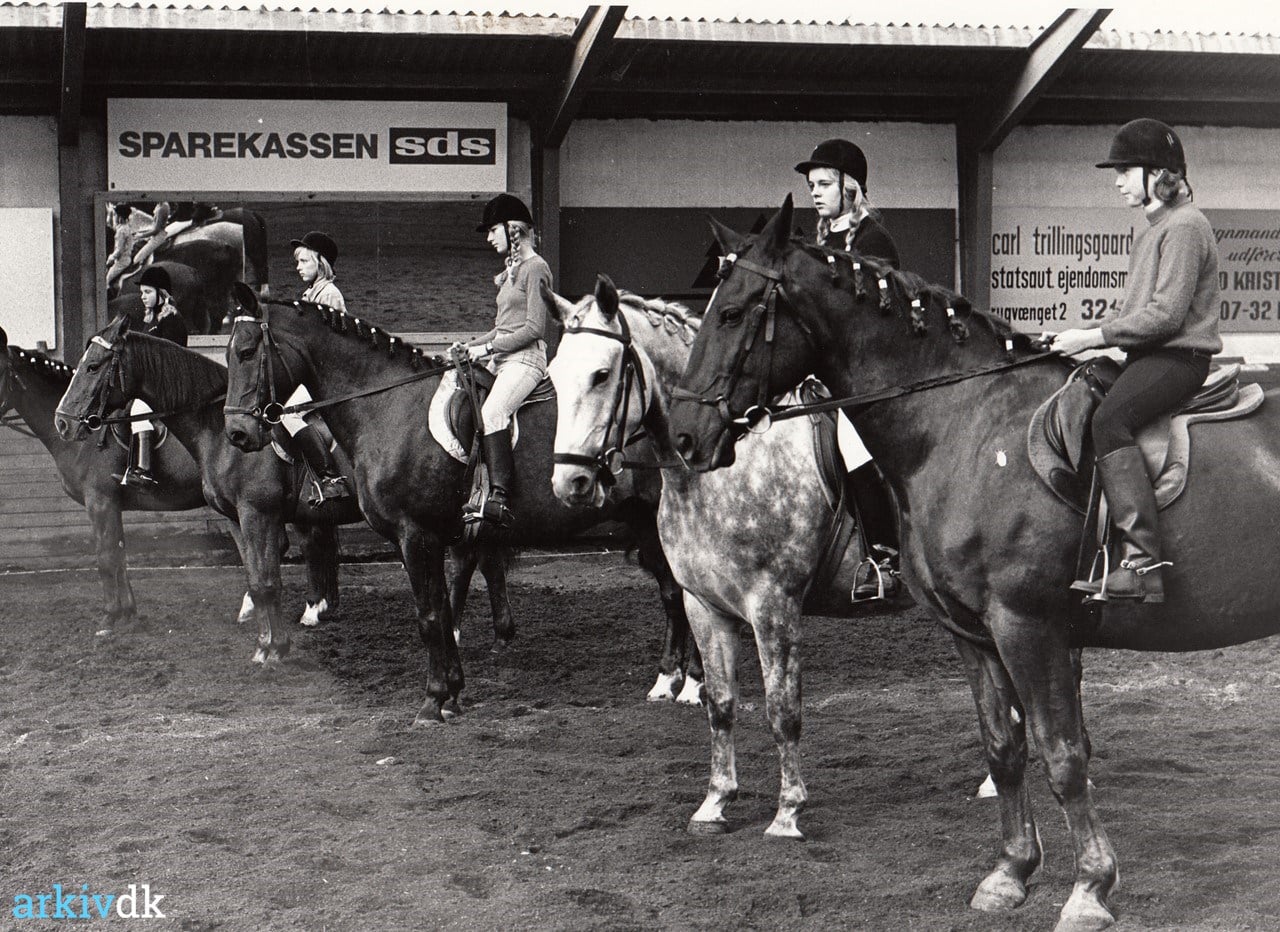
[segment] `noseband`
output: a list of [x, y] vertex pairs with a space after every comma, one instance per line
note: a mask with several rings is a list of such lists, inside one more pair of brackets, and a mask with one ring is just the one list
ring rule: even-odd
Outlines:
[[[676, 387], [673, 392], [673, 398], [711, 406], [717, 410], [722, 424], [737, 441], [748, 431], [760, 433], [768, 430], [772, 422], [769, 402], [767, 373], [772, 362], [778, 295], [785, 295], [780, 270], [762, 266], [731, 253], [722, 259], [719, 276], [723, 281], [738, 267], [767, 279], [765, 290], [759, 302], [755, 305], [747, 322], [748, 337], [737, 353], [724, 390], [713, 395], [715, 386], [721, 377], [716, 374], [709, 385], [699, 392]], [[744, 371], [747, 360], [762, 330], [766, 378], [761, 379], [756, 404], [748, 408], [740, 418], [734, 418], [729, 410], [728, 401]], [[797, 317], [797, 322], [807, 335], [812, 335]]]
[[[565, 326], [564, 333], [583, 333], [603, 337], [622, 344], [621, 371], [615, 391], [605, 432], [605, 446], [595, 455], [553, 452], [553, 464], [586, 466], [595, 470], [597, 481], [606, 488], [611, 487], [629, 464], [623, 451], [643, 433], [643, 426], [632, 437], [627, 434], [627, 415], [633, 384], [638, 384], [640, 401], [644, 405], [648, 397], [648, 391], [639, 357], [632, 342], [630, 329], [623, 312], [620, 308], [617, 313], [621, 334], [606, 330], [570, 325]], [[617, 438], [610, 444], [611, 436]]]
[[[103, 348], [109, 353], [106, 374], [98, 382], [93, 399], [97, 404], [97, 413], [86, 415], [71, 415], [61, 409], [61, 402], [57, 409], [57, 413], [69, 419], [84, 424], [88, 430], [95, 432], [109, 421], [105, 416], [108, 403], [106, 390], [115, 382], [123, 395], [123, 380], [121, 376], [119, 359], [122, 345], [122, 337], [114, 343], [107, 342], [102, 336], [95, 334], [89, 341]], [[110, 421], [138, 419], [134, 417], [110, 418]]]

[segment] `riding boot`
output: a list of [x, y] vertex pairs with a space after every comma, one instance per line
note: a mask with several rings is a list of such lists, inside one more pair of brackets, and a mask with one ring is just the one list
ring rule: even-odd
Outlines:
[[142, 490], [154, 490], [160, 484], [151, 472], [154, 431], [147, 430], [132, 434], [130, 443], [129, 460], [126, 470], [122, 475], [116, 476], [122, 485]]
[[1088, 593], [1093, 600], [1129, 599], [1150, 603], [1164, 602], [1164, 592], [1161, 568], [1171, 564], [1161, 558], [1157, 503], [1143, 455], [1138, 447], [1130, 446], [1113, 451], [1097, 461], [1097, 466], [1114, 526], [1120, 537], [1120, 565], [1102, 580], [1074, 582], [1071, 589]]
[[482, 435], [482, 452], [489, 471], [489, 494], [483, 510], [483, 517], [501, 529], [509, 529], [515, 520], [508, 505], [509, 497], [514, 491], [515, 473], [511, 431], [508, 429]]
[[868, 462], [847, 475], [846, 489], [851, 501], [856, 507], [854, 514], [862, 523], [863, 538], [868, 546], [867, 560], [858, 569], [853, 599], [857, 601], [879, 597], [882, 589], [884, 598], [894, 598], [900, 590], [899, 567], [899, 542], [895, 503], [885, 481], [874, 463]]
[[330, 450], [316, 428], [311, 425], [307, 425], [292, 436], [313, 478], [313, 494], [308, 498], [310, 505], [319, 506], [326, 501], [348, 497], [351, 493], [348, 481], [339, 470]]

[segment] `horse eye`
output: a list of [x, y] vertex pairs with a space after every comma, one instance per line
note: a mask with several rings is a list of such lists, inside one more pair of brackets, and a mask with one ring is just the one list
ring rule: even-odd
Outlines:
[[722, 323], [732, 325], [738, 323], [742, 318], [745, 312], [745, 308], [740, 307], [729, 307], [721, 310], [721, 317]]
[[602, 386], [608, 381], [610, 373], [608, 369], [599, 369], [593, 375], [591, 385], [594, 389]]
[[237, 351], [237, 359], [242, 362], [245, 362], [251, 359], [255, 354], [255, 349], [250, 347], [251, 348], [242, 348]]

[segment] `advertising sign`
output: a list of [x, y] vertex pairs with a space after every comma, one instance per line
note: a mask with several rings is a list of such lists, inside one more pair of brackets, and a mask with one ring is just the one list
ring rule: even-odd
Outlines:
[[115, 99], [108, 102], [108, 180], [112, 190], [308, 192], [420, 192], [475, 193], [507, 189], [507, 115], [504, 103], [145, 99]]
[[[1129, 257], [1134, 237], [1146, 219], [1134, 209], [998, 208], [993, 213], [991, 283], [991, 310], [1009, 320], [1016, 329], [1029, 332], [1054, 331], [1095, 324], [1118, 311], [1124, 296]], [[1280, 212], [1261, 210], [1209, 210], [1203, 211], [1213, 227], [1218, 244], [1221, 330], [1225, 332], [1280, 332]]]

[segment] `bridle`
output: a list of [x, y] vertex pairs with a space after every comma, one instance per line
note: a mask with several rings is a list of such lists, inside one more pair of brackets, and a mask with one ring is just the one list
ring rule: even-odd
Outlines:
[[225, 393], [203, 400], [159, 411], [148, 411], [135, 415], [122, 414], [110, 416], [105, 415], [109, 402], [107, 389], [113, 386], [123, 395], [127, 395], [120, 363], [120, 356], [128, 333], [120, 333], [114, 342], [109, 342], [96, 333], [89, 341], [103, 348], [109, 353], [106, 374], [100, 377], [94, 390], [93, 400], [97, 402], [97, 413], [85, 415], [73, 415], [63, 410], [60, 403], [55, 412], [69, 420], [81, 423], [91, 432], [96, 432], [105, 425], [160, 419], [191, 410], [197, 410], [220, 401], [225, 397]]
[[[255, 383], [251, 389], [243, 393], [242, 397], [252, 397], [255, 403], [250, 407], [225, 405], [224, 414], [245, 414], [272, 426], [279, 424], [287, 412], [284, 406], [277, 400], [274, 373], [274, 361], [277, 357], [291, 384], [298, 384], [271, 330], [267, 310], [263, 307], [261, 317], [249, 315], [236, 315], [233, 320], [229, 343], [234, 340], [236, 328], [243, 324], [256, 325], [261, 331], [262, 337]], [[265, 390], [266, 404], [261, 403]]]
[[[786, 296], [781, 270], [763, 266], [732, 253], [721, 259], [718, 276], [723, 282], [737, 267], [767, 279], [765, 289], [759, 301], [752, 309], [746, 323], [748, 336], [736, 353], [732, 367], [722, 390], [715, 393], [715, 387], [723, 377], [717, 373], [705, 389], [691, 391], [678, 386], [673, 391], [673, 398], [711, 406], [718, 412], [722, 425], [731, 432], [735, 441], [741, 438], [746, 432], [763, 433], [771, 427], [773, 416], [769, 406], [768, 377], [773, 355], [778, 295]], [[748, 408], [741, 417], [735, 418], [730, 412], [727, 398], [733, 394], [756, 342], [762, 336], [765, 378], [761, 378], [756, 403]], [[799, 318], [794, 319], [810, 340], [813, 334]]]
[[618, 378], [604, 434], [605, 439], [603, 448], [594, 456], [573, 453], [553, 452], [553, 464], [585, 466], [594, 469], [596, 480], [606, 488], [611, 487], [627, 467], [659, 467], [667, 464], [638, 463], [626, 460], [624, 450], [645, 433], [642, 425], [632, 434], [628, 434], [627, 416], [633, 387], [637, 386], [643, 411], [649, 399], [649, 388], [644, 376], [643, 366], [631, 337], [631, 332], [624, 313], [620, 308], [616, 315], [620, 325], [621, 333], [567, 323], [563, 332], [570, 334], [589, 334], [609, 339], [622, 344], [620, 363], [621, 371]]

